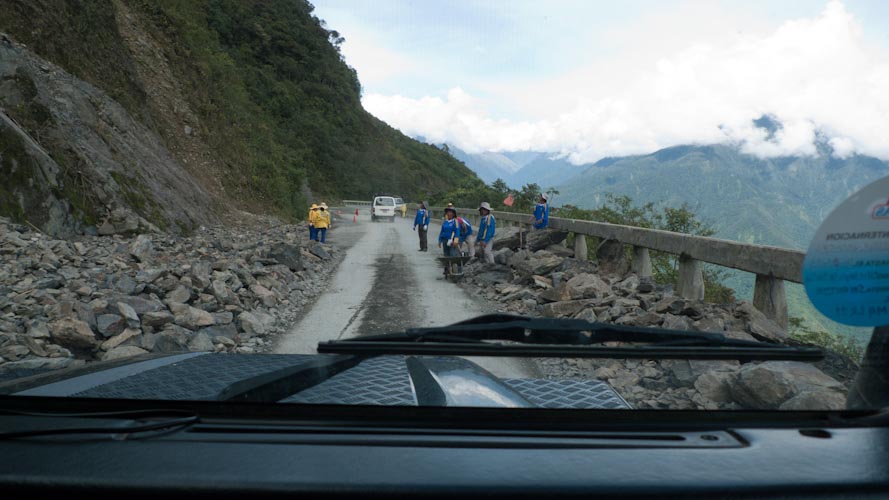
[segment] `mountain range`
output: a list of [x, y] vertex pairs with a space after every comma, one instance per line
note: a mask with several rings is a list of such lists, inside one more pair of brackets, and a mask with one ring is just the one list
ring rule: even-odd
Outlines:
[[503, 179], [511, 188], [520, 189], [524, 184], [535, 183], [544, 188], [554, 187], [567, 181], [572, 177], [581, 173], [585, 166], [576, 166], [570, 163], [565, 159], [551, 153], [528, 151], [498, 153], [494, 152], [486, 152], [475, 154], [468, 153], [455, 146], [448, 144], [448, 149], [452, 156], [465, 164], [471, 169], [484, 181], [489, 184], [498, 179]]
[[[864, 186], [889, 174], [889, 162], [861, 154], [839, 159], [823, 148], [819, 156], [762, 158], [743, 153], [737, 147], [726, 145], [683, 145], [662, 149], [649, 154], [604, 158], [593, 164], [576, 167], [543, 153], [513, 173], [507, 182], [514, 188], [532, 181], [546, 188], [553, 184], [559, 192], [554, 202], [555, 206], [570, 204], [583, 208], [595, 208], [605, 203], [606, 194], [627, 195], [638, 204], [653, 202], [658, 206], [678, 207], [685, 203], [701, 219], [716, 231], [715, 237], [745, 242], [806, 250], [819, 225], [839, 203]], [[811, 326], [819, 326], [835, 331], [851, 331], [815, 313], [801, 285], [789, 284], [788, 301], [793, 315], [809, 318]], [[740, 271], [730, 271], [725, 283], [735, 289], [738, 298], [752, 297], [753, 277]], [[468, 161], [456, 156], [474, 170], [481, 160], [477, 154]], [[476, 171], [483, 179], [489, 174]], [[502, 157], [509, 158], [509, 153], [500, 153]]]

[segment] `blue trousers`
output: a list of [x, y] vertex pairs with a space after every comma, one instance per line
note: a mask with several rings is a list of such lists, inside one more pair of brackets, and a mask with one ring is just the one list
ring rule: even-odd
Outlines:
[[310, 236], [310, 240], [314, 241], [315, 240], [317, 239], [317, 229], [312, 225], [310, 225], [309, 228]]
[[316, 241], [320, 241], [321, 243], [325, 243], [327, 228], [317, 228], [316, 231], [318, 235], [318, 238], [316, 238]]

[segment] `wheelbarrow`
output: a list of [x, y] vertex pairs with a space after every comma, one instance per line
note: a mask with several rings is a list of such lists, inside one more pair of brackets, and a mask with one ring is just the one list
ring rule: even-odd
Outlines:
[[463, 266], [472, 259], [467, 255], [460, 255], [462, 256], [438, 257], [436, 258], [444, 267], [446, 279], [447, 279], [453, 282], [458, 282], [464, 277]]

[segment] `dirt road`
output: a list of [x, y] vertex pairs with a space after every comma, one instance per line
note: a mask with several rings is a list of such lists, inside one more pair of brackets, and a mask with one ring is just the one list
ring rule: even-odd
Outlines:
[[[331, 282], [329, 290], [319, 298], [299, 323], [277, 341], [275, 353], [315, 353], [319, 341], [401, 331], [409, 327], [446, 325], [492, 311], [483, 304], [472, 300], [456, 285], [441, 278], [442, 272], [435, 259], [441, 254], [435, 242], [440, 228], [435, 223], [429, 226], [429, 252], [419, 252], [417, 233], [412, 230], [412, 220], [397, 217], [394, 223], [382, 222], [372, 223], [365, 212], [356, 224], [346, 217], [328, 235], [329, 243], [347, 249], [347, 255]], [[539, 373], [531, 361], [499, 358], [471, 358], [476, 362], [500, 377], [532, 377]]]

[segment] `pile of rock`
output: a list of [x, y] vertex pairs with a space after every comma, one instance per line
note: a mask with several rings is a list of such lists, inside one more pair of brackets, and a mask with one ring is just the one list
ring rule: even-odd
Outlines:
[[132, 237], [83, 237], [72, 241], [52, 239], [34, 229], [0, 219], [0, 373], [69, 367], [93, 360], [107, 360], [141, 354], [192, 351], [254, 352], [268, 348], [269, 336], [279, 333], [292, 324], [301, 307], [320, 293], [331, 270], [341, 258], [336, 248], [307, 242], [303, 227], [283, 224], [273, 219], [257, 219], [250, 225], [204, 228], [187, 237], [156, 233]]
[[[729, 304], [714, 304], [676, 297], [670, 288], [639, 279], [635, 274], [615, 275], [600, 273], [595, 263], [573, 259], [569, 249], [556, 243], [540, 250], [513, 250], [507, 247], [497, 251], [495, 265], [473, 264], [467, 265], [462, 286], [489, 302], [502, 312], [558, 318], [578, 318], [590, 321], [633, 326], [716, 332], [731, 338], [763, 341], [781, 344], [791, 342], [786, 331], [745, 301]], [[539, 364], [546, 375], [553, 378], [574, 377], [584, 379], [595, 378], [606, 381], [636, 408], [707, 409], [808, 409], [843, 408], [847, 389], [844, 383], [852, 379], [857, 366], [848, 360], [838, 364], [838, 354], [829, 353], [830, 360], [816, 364], [780, 361], [740, 363], [736, 361], [541, 359]]]

